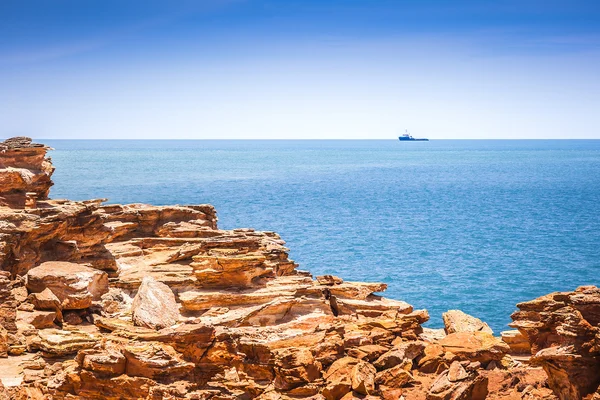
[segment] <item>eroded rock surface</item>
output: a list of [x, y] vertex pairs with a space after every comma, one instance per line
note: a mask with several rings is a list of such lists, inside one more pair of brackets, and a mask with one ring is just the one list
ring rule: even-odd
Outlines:
[[572, 292], [553, 293], [528, 302], [517, 304], [519, 310], [512, 315], [513, 322], [511, 326], [518, 329], [529, 339], [533, 356], [532, 360], [542, 366], [548, 374], [550, 386], [561, 399], [579, 399], [596, 391], [600, 382], [600, 289], [596, 287], [581, 287]]

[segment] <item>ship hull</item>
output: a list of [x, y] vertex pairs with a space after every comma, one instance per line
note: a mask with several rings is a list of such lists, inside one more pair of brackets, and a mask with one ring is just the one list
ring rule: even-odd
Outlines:
[[429, 141], [429, 139], [423, 138], [409, 138], [399, 137], [399, 141]]

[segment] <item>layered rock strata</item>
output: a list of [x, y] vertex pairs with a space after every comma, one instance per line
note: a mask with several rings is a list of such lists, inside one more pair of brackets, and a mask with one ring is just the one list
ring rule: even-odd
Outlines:
[[[547, 386], [544, 370], [511, 359], [511, 344], [493, 335], [486, 323], [454, 309], [445, 315], [446, 331], [422, 328], [429, 317], [426, 310], [414, 310], [409, 304], [376, 295], [386, 289], [386, 284], [349, 282], [331, 275], [314, 278], [291, 261], [284, 243], [276, 233], [248, 229], [218, 230], [216, 212], [211, 205], [182, 206], [108, 205], [101, 200], [80, 202], [47, 199], [53, 168], [45, 154], [48, 148], [21, 137], [0, 144], [0, 254], [0, 358], [0, 375], [5, 387], [0, 387], [0, 394], [22, 399], [313, 399], [556, 399]], [[586, 288], [566, 312], [578, 311], [589, 324], [595, 323], [594, 291]], [[518, 327], [538, 351], [563, 331], [544, 336], [543, 346], [525, 323]], [[573, 351], [589, 350], [588, 361], [595, 356], [593, 347], [582, 344]], [[552, 386], [557, 380], [547, 366]], [[591, 335], [592, 327], [581, 332]]]
[[530, 341], [533, 362], [541, 365], [548, 374], [550, 386], [560, 399], [579, 399], [596, 391], [600, 383], [600, 289], [596, 287], [581, 287], [572, 292], [553, 293], [528, 302], [517, 304], [519, 310], [512, 315], [513, 322], [511, 326], [518, 329]]

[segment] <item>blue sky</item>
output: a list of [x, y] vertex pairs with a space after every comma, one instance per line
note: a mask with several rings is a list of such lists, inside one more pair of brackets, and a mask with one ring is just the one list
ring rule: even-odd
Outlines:
[[228, 138], [394, 138], [407, 127], [414, 135], [435, 138], [600, 138], [600, 1], [465, 0], [356, 0], [318, 1], [248, 0], [164, 1], [0, 0], [0, 137], [27, 135], [39, 138], [179, 138], [215, 139]]

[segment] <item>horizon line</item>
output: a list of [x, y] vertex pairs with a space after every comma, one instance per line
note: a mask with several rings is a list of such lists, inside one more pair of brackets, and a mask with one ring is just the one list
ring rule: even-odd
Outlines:
[[[224, 138], [220, 139], [210, 138], [107, 138], [34, 138], [34, 140], [63, 140], [86, 141], [398, 141], [398, 138], [377, 138], [373, 139], [365, 138], [277, 138]], [[498, 141], [549, 140], [563, 141], [574, 140], [600, 140], [600, 137], [596, 138], [438, 138], [428, 138], [429, 141], [467, 140]], [[8, 139], [13, 137], [24, 136], [22, 135], [5, 137], [2, 140]]]

